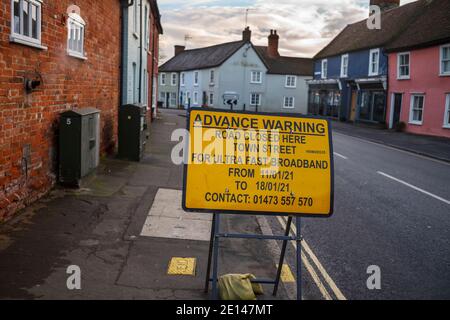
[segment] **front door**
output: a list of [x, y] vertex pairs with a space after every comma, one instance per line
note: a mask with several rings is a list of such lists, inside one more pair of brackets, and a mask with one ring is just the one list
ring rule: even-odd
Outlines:
[[402, 101], [402, 94], [396, 93], [394, 95], [393, 115], [393, 120], [392, 127], [394, 128], [400, 122], [400, 118]]
[[356, 117], [357, 99], [357, 92], [356, 90], [352, 90], [351, 102], [351, 106], [350, 121], [355, 121]]
[[166, 93], [166, 108], [170, 108], [170, 93]]

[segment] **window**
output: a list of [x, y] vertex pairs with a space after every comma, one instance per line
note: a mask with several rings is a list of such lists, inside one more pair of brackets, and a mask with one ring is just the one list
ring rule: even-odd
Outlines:
[[210, 93], [209, 98], [209, 106], [212, 106], [210, 107], [214, 106], [214, 93]]
[[379, 74], [379, 66], [380, 50], [378, 49], [372, 49], [374, 50], [370, 50], [369, 72], [369, 76], [375, 76]]
[[42, 10], [42, 0], [12, 0], [11, 5], [12, 6], [11, 10], [12, 14], [11, 21], [11, 34], [10, 41], [28, 45], [35, 46], [42, 49], [47, 49], [41, 46], [41, 32]]
[[145, 45], [145, 49], [148, 50], [149, 48], [149, 36], [148, 32], [149, 28], [148, 19], [148, 8], [149, 7], [145, 6], [144, 24], [144, 33]]
[[287, 76], [286, 79], [286, 85], [284, 85], [288, 88], [296, 88], [296, 84], [297, 78], [296, 76]]
[[159, 97], [160, 101], [164, 102], [166, 94], [165, 92], [160, 92], [160, 99]]
[[136, 0], [135, 2], [134, 0], [133, 21], [133, 31], [135, 34], [136, 37], [138, 33], [138, 19], [139, 15], [138, 10], [139, 3], [138, 5], [138, 0]]
[[349, 55], [347, 54], [343, 55], [342, 54], [341, 61], [341, 77], [347, 77], [348, 75], [348, 71]]
[[170, 107], [176, 107], [177, 103], [177, 94], [173, 92], [171, 93], [170, 94], [170, 99], [169, 104], [170, 102]]
[[397, 62], [398, 66], [397, 73], [397, 78], [400, 79], [409, 79], [410, 77], [410, 54], [408, 53], [399, 53], [398, 56]]
[[326, 60], [322, 60], [321, 67], [321, 77], [322, 79], [326, 79], [327, 77], [327, 71], [328, 65], [328, 61], [325, 59]]
[[251, 74], [251, 83], [261, 84], [262, 82], [262, 72], [258, 71], [252, 71]]
[[194, 73], [194, 85], [197, 86], [199, 85], [199, 73], [200, 72], [196, 71]]
[[180, 78], [181, 86], [185, 86], [185, 73], [181, 73]]
[[284, 102], [283, 107], [286, 108], [293, 109], [295, 106], [295, 98], [293, 97], [284, 97]]
[[85, 59], [84, 48], [85, 26], [84, 21], [78, 14], [74, 13], [70, 13], [68, 20], [68, 41], [67, 50], [69, 55], [75, 57]]
[[160, 83], [162, 85], [166, 85], [166, 74], [164, 73], [161, 74]]
[[189, 104], [190, 103], [189, 99], [190, 101], [190, 92], [186, 92], [185, 95], [185, 104]]
[[215, 72], [216, 71], [212, 70], [210, 72], [210, 84], [212, 84], [212, 86], [215, 82]]
[[253, 106], [260, 106], [261, 104], [261, 94], [257, 93], [252, 93], [251, 96], [250, 101], [250, 105]]
[[198, 103], [198, 92], [196, 92], [198, 91], [194, 92], [193, 103], [195, 105], [199, 104]]
[[172, 73], [171, 76], [171, 84], [172, 86], [176, 86], [177, 84], [177, 75], [176, 73]]
[[449, 44], [441, 47], [440, 59], [441, 63], [440, 72], [441, 75], [450, 75], [450, 44]]
[[411, 96], [411, 102], [410, 119], [410, 123], [415, 124], [421, 125], [423, 122], [423, 116], [424, 104], [425, 96], [416, 94]]
[[444, 118], [444, 127], [450, 129], [450, 93], [449, 93], [447, 94], [446, 95], [446, 104]]

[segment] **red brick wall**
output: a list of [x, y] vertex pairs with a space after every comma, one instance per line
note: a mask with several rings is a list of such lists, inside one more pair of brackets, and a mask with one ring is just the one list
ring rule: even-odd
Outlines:
[[[101, 110], [101, 149], [102, 155], [115, 152], [117, 144], [117, 114], [119, 103], [120, 43], [120, 0], [47, 0], [42, 3], [42, 45], [48, 47], [47, 51], [9, 42], [11, 20], [11, 0], [2, 0], [0, 6], [0, 222], [10, 217], [19, 209], [37, 199], [47, 192], [55, 182], [57, 169], [57, 139], [58, 115], [69, 108], [94, 107]], [[68, 56], [66, 52], [67, 30], [64, 19], [68, 6], [73, 4], [80, 6], [82, 18], [86, 21], [85, 48], [87, 57], [85, 61]], [[44, 82], [33, 94], [27, 94], [24, 89], [24, 78], [40, 74]], [[27, 147], [31, 148], [31, 156], [27, 169], [23, 158], [23, 150]]]

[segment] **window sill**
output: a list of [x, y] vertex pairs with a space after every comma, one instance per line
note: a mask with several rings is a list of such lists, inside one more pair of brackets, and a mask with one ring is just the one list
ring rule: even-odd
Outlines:
[[406, 80], [411, 80], [411, 78], [409, 77], [397, 77], [398, 82], [399, 81]]
[[19, 44], [35, 48], [42, 50], [47, 50], [49, 49], [45, 46], [41, 46], [43, 45], [39, 44], [16, 37], [17, 36], [10, 35], [10, 42], [13, 43]]
[[285, 88], [290, 89], [295, 89], [298, 87], [294, 86], [285, 86]]
[[409, 121], [410, 126], [411, 125], [422, 126], [423, 124], [423, 122], [421, 122]]
[[448, 125], [444, 125], [443, 128], [444, 129], [450, 129], [450, 124], [446, 124]]
[[450, 77], [450, 73], [440, 73], [439, 76], [442, 77]]
[[295, 109], [295, 107], [289, 107], [283, 106], [283, 109]]
[[88, 59], [87, 56], [71, 52], [67, 52], [67, 55], [74, 58], [79, 59], [84, 61]]

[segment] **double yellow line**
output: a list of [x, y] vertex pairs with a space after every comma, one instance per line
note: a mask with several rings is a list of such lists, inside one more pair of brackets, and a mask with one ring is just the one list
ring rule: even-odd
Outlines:
[[[334, 300], [330, 292], [331, 290], [336, 300], [346, 300], [346, 298], [322, 265], [305, 240], [303, 239], [301, 243], [302, 248], [301, 257], [303, 264], [321, 293], [324, 299], [329, 300]], [[282, 217], [276, 217], [283, 228], [286, 229], [287, 223], [286, 218]], [[291, 232], [295, 237], [297, 233], [296, 226], [293, 224], [291, 228]], [[290, 241], [296, 250], [297, 249], [297, 245], [296, 241]], [[324, 281], [320, 277], [313, 266], [312, 263], [313, 263], [322, 277]], [[329, 289], [325, 286], [324, 282], [326, 283]], [[312, 262], [311, 264], [310, 259]]]

